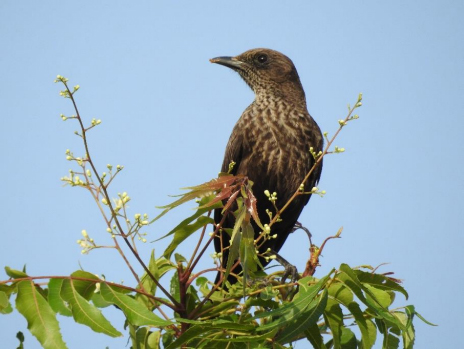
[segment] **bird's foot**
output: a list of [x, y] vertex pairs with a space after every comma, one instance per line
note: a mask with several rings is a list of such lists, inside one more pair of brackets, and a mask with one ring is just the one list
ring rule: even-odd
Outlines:
[[292, 283], [296, 282], [299, 278], [299, 276], [297, 268], [293, 265], [289, 263], [286, 265], [284, 265], [285, 270], [281, 280], [281, 283], [284, 284], [286, 279], [289, 277], [287, 276], [291, 276], [291, 281]]
[[277, 253], [274, 251], [271, 252], [276, 255], [276, 261], [284, 267], [284, 273], [281, 279], [281, 283], [284, 284], [286, 280], [290, 275], [291, 277], [291, 282], [296, 282], [300, 277], [297, 268]]

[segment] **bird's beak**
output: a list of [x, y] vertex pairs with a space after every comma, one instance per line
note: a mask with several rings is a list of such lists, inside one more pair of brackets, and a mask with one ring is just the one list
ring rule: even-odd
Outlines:
[[214, 63], [222, 65], [228, 67], [232, 69], [242, 69], [244, 64], [241, 60], [240, 62], [236, 57], [218, 57], [210, 59], [210, 63]]

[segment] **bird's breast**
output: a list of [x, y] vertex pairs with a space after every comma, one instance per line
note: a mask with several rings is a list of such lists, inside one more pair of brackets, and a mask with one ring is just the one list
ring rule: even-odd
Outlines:
[[314, 146], [308, 130], [311, 126], [312, 120], [307, 112], [294, 109], [282, 104], [272, 102], [265, 105], [251, 105], [242, 116], [241, 123], [243, 128], [245, 161], [242, 171], [254, 181], [264, 181], [271, 180], [268, 184], [271, 191], [274, 186], [283, 182], [288, 183], [288, 191], [295, 191], [310, 168], [312, 156], [309, 151], [309, 146]]

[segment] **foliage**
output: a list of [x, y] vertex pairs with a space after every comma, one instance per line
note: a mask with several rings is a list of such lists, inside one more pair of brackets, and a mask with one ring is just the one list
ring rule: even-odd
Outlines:
[[[117, 249], [136, 281], [132, 287], [110, 282], [87, 271], [79, 270], [68, 276], [30, 276], [24, 271], [4, 268], [10, 279], [0, 282], [0, 313], [7, 314], [13, 311], [12, 300], [15, 296], [15, 307], [28, 321], [28, 328], [44, 348], [66, 348], [56, 315], [72, 317], [75, 322], [90, 327], [93, 331], [117, 338], [123, 334], [104, 316], [104, 308], [114, 306], [124, 313], [132, 347], [144, 349], [155, 348], [288, 348], [298, 340], [309, 341], [314, 348], [372, 348], [376, 341], [382, 342], [382, 348], [409, 348], [413, 348], [415, 336], [413, 320], [416, 316], [428, 323], [411, 305], [393, 309], [391, 307], [398, 293], [408, 299], [408, 294], [399, 281], [368, 266], [352, 268], [344, 263], [324, 276], [315, 277], [320, 255], [327, 241], [340, 236], [341, 229], [319, 247], [312, 245], [306, 268], [298, 282], [281, 283], [278, 279], [282, 271], [267, 275], [258, 268], [259, 245], [267, 239], [273, 239], [272, 226], [279, 221], [279, 216], [298, 195], [325, 194], [317, 188], [305, 189], [303, 183], [286, 206], [277, 209], [267, 223], [260, 222], [256, 212], [256, 200], [252, 191], [253, 183], [243, 176], [235, 176], [225, 173], [206, 183], [190, 188], [173, 203], [163, 207], [162, 213], [151, 221], [147, 215], [135, 214], [133, 219], [129, 219], [127, 203], [131, 200], [126, 192], [111, 197], [107, 189], [124, 167], [107, 165], [107, 172], [98, 172], [90, 154], [87, 133], [102, 122], [93, 118], [89, 127], [85, 127], [74, 98], [79, 86], [69, 89], [66, 78], [60, 76], [54, 81], [64, 84], [65, 89], [59, 93], [72, 101], [76, 114], [71, 116], [60, 115], [63, 120], [76, 119], [81, 129], [75, 134], [82, 138], [85, 151], [83, 157], [75, 157], [70, 150], [65, 151], [67, 160], [75, 162], [80, 169], [62, 178], [67, 185], [87, 189], [95, 201], [107, 225], [108, 238], [114, 243], [110, 246], [99, 245], [84, 230], [79, 241], [83, 254], [101, 248]], [[172, 237], [172, 241], [162, 255], [155, 257], [153, 252], [147, 264], [137, 253], [137, 243], [146, 243], [146, 235], [141, 230], [154, 223], [170, 210], [190, 200], [197, 200], [198, 208], [163, 237]], [[211, 217], [212, 210], [221, 208], [224, 213], [233, 212], [236, 218], [236, 226], [229, 233], [232, 242], [229, 253], [229, 262], [225, 270], [221, 268], [222, 252], [213, 254], [215, 267], [205, 270], [195, 270], [200, 258], [208, 258], [205, 254], [220, 228]], [[352, 112], [361, 106], [361, 93], [354, 107], [349, 107], [348, 117], [339, 121], [339, 128], [331, 139], [324, 133], [327, 144], [323, 152], [316, 153], [310, 148], [317, 165], [326, 154], [343, 152], [344, 148], [334, 147], [334, 151], [329, 151], [334, 140], [343, 127], [359, 117]], [[189, 259], [175, 253], [178, 246], [193, 233], [200, 235]], [[236, 258], [242, 262], [244, 273], [238, 276], [239, 282], [233, 285], [223, 282], [234, 270]], [[145, 271], [140, 277], [126, 257], [127, 250], [133, 255]], [[221, 280], [216, 284], [207, 279], [204, 274], [221, 270]], [[251, 221], [255, 221], [262, 230], [256, 241]], [[19, 348], [23, 348], [24, 336], [18, 332]], [[260, 256], [267, 258], [277, 258], [267, 251]], [[209, 225], [215, 230], [208, 236], [205, 231]], [[37, 280], [47, 279], [48, 283], [38, 285]], [[272, 202], [277, 193], [267, 193]]]

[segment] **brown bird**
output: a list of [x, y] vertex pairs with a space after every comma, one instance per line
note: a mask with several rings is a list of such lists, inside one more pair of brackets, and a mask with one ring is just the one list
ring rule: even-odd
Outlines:
[[[276, 207], [281, 209], [296, 191], [315, 162], [310, 150], [310, 146], [317, 153], [323, 149], [323, 136], [318, 125], [308, 112], [303, 88], [293, 62], [286, 56], [274, 50], [260, 48], [247, 51], [235, 57], [219, 57], [211, 59], [210, 61], [230, 68], [237, 72], [255, 93], [255, 100], [246, 109], [234, 127], [226, 148], [221, 172], [228, 172], [230, 162], [235, 162], [232, 173], [245, 175], [254, 182], [253, 192], [257, 199], [258, 216], [263, 224], [269, 222], [268, 209], [275, 214], [275, 208], [265, 194], [266, 190], [277, 193]], [[292, 232], [300, 214], [310, 198], [310, 195], [299, 195], [281, 215], [282, 220], [272, 226], [271, 235], [277, 234], [277, 238], [267, 240], [259, 251], [264, 252], [269, 248], [276, 253], [280, 250], [288, 236]], [[318, 183], [322, 169], [322, 161], [304, 184], [305, 191], [310, 191]], [[229, 213], [223, 224], [222, 228], [234, 228], [234, 216]], [[215, 211], [215, 222], [219, 223], [222, 218], [221, 208]], [[215, 240], [215, 252], [221, 252], [220, 238]], [[227, 266], [228, 250], [223, 253], [223, 267]], [[253, 222], [256, 239], [262, 230]], [[230, 238], [227, 234], [223, 241], [224, 247], [228, 246]], [[236, 278], [230, 275], [228, 280], [232, 283], [236, 282]], [[264, 258], [259, 259], [263, 266], [268, 264]], [[233, 271], [237, 275], [241, 270], [240, 266]], [[215, 282], [221, 278], [219, 272]]]

